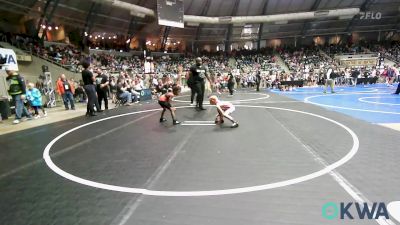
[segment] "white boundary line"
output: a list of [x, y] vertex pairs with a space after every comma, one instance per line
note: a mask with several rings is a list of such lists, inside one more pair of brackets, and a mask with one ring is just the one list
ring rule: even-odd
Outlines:
[[214, 125], [214, 121], [183, 121], [183, 123], [213, 123]]
[[189, 123], [187, 124], [183, 123], [180, 125], [185, 126], [214, 126], [217, 124], [212, 124], [198, 123]]
[[[323, 93], [324, 90], [323, 89], [320, 91], [303, 91], [305, 92], [299, 91], [281, 91], [274, 89], [272, 89], [271, 92], [276, 93], [294, 94], [318, 94]], [[338, 94], [345, 93], [343, 94], [360, 93], [374, 93], [380, 91], [377, 89], [367, 88], [369, 89], [373, 89], [369, 91], [357, 91], [353, 92], [349, 91], [346, 92], [346, 91], [341, 92]]]
[[[79, 146], [83, 145], [84, 144], [89, 143], [94, 140], [105, 136], [120, 129], [124, 128], [133, 124], [141, 120], [151, 116], [155, 114], [149, 114], [141, 117], [129, 122], [119, 126], [115, 127], [112, 129], [100, 134], [81, 141], [67, 147], [51, 155], [54, 157], [56, 157], [72, 150]], [[0, 180], [11, 175], [18, 173], [31, 167], [41, 163], [43, 162], [43, 158], [41, 158], [31, 162], [18, 167], [0, 175]]]
[[[331, 105], [322, 104], [311, 101], [310, 100], [310, 99], [320, 97], [328, 96], [332, 96], [334, 95], [317, 95], [313, 96], [305, 97], [304, 102], [324, 107], [342, 109], [355, 111], [359, 111], [376, 113], [391, 114], [400, 115], [400, 112], [381, 111], [375, 110], [370, 110], [354, 108], [337, 106]], [[351, 94], [335, 94], [334, 96], [347, 95], [353, 95]]]
[[384, 105], [388, 105], [395, 106], [400, 105], [400, 102], [399, 104], [393, 103], [388, 103], [376, 102], [364, 100], [365, 99], [375, 99], [379, 98], [378, 99], [382, 98], [395, 99], [400, 99], [399, 97], [364, 97], [357, 99], [361, 102], [375, 104]]
[[[92, 181], [75, 176], [61, 169], [56, 165], [55, 165], [50, 156], [51, 147], [59, 140], [66, 135], [86, 126], [110, 119], [147, 112], [159, 111], [161, 109], [155, 109], [132, 112], [101, 119], [85, 124], [79, 126], [65, 132], [53, 139], [46, 147], [43, 153], [43, 157], [49, 168], [59, 175], [67, 179], [84, 185], [106, 190], [130, 193], [135, 193], [154, 196], [179, 196], [183, 197], [192, 196], [208, 196], [223, 195], [245, 193], [264, 190], [272, 189], [291, 185], [307, 181], [324, 175], [341, 166], [350, 160], [357, 152], [359, 148], [359, 140], [355, 132], [346, 126], [332, 119], [316, 114], [308, 112], [284, 108], [262, 106], [238, 105], [237, 107], [255, 108], [279, 110], [304, 114], [323, 119], [345, 129], [351, 136], [353, 141], [353, 145], [349, 152], [342, 158], [334, 163], [329, 165], [318, 171], [306, 175], [291, 179], [272, 183], [254, 186], [228, 189], [204, 191], [160, 191], [141, 188], [135, 188], [112, 185]], [[190, 108], [190, 106], [183, 106], [175, 108]]]
[[[239, 93], [242, 94], [250, 94], [263, 95], [264, 97], [249, 99], [237, 100], [233, 100], [229, 102], [236, 103], [243, 102], [247, 102], [259, 100], [266, 99], [270, 98], [270, 95], [261, 93]], [[175, 98], [186, 97], [191, 95], [181, 95], [183, 96], [178, 96], [173, 99], [173, 101], [183, 103], [190, 103], [190, 101], [184, 100], [178, 100]], [[205, 103], [202, 105], [209, 105], [209, 103]], [[226, 101], [228, 101], [227, 99]]]
[[[355, 200], [360, 203], [364, 203], [364, 202], [368, 203], [368, 206], [371, 211], [371, 201], [369, 200], [355, 187], [345, 178], [338, 172], [334, 170], [333, 170], [329, 172], [329, 174], [350, 196]], [[314, 151], [311, 147], [306, 144], [283, 124], [278, 120], [273, 117], [282, 127], [285, 130], [310, 154], [317, 163], [326, 168], [329, 164]], [[395, 225], [390, 219], [386, 221], [386, 218], [380, 218], [375, 220], [378, 224], [383, 225]]]

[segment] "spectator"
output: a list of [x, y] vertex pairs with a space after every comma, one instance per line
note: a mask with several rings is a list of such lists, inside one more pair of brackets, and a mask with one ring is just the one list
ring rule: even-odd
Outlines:
[[28, 89], [26, 93], [27, 100], [29, 101], [31, 107], [34, 109], [35, 113], [35, 118], [39, 118], [40, 117], [39, 114], [38, 109], [41, 109], [43, 114], [43, 116], [47, 116], [47, 113], [44, 108], [42, 104], [42, 96], [40, 92], [35, 86], [33, 83], [29, 83], [28, 85]]
[[97, 112], [102, 112], [98, 103], [97, 95], [95, 85], [94, 86], [95, 78], [90, 70], [89, 71], [90, 64], [87, 60], [82, 63], [84, 69], [82, 72], [82, 78], [84, 85], [84, 89], [87, 95], [88, 99], [86, 116], [96, 116], [94, 108], [94, 105], [96, 105]]
[[126, 106], [130, 106], [132, 101], [132, 93], [126, 90], [128, 89], [125, 85], [124, 87], [124, 82], [123, 78], [120, 78], [117, 82], [117, 95], [119, 99], [120, 99], [124, 102]]
[[26, 88], [24, 79], [17, 71], [7, 70], [6, 69], [7, 77], [6, 79], [10, 84], [8, 92], [10, 96], [12, 96], [13, 101], [15, 106], [15, 112], [16, 116], [14, 122], [13, 120], [13, 124], [19, 124], [22, 117], [25, 116], [29, 119], [28, 120], [32, 119], [32, 115], [30, 113], [24, 105], [24, 101], [26, 98], [25, 93], [26, 95]]
[[96, 77], [96, 88], [98, 99], [99, 109], [101, 109], [102, 101], [104, 100], [105, 105], [105, 109], [108, 110], [108, 98], [107, 94], [109, 89], [109, 80], [107, 76], [99, 69], [97, 72], [98, 75]]
[[74, 97], [75, 91], [75, 87], [73, 83], [67, 80], [65, 75], [63, 74], [62, 74], [57, 82], [57, 91], [60, 96], [62, 96], [65, 108], [65, 110], [69, 110], [70, 109], [68, 103], [70, 103], [72, 111], [73, 110], [75, 110]]

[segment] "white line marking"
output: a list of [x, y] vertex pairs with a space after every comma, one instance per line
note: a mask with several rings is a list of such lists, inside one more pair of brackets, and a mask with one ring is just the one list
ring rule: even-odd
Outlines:
[[[329, 174], [350, 196], [358, 202], [361, 203], [367, 202], [368, 204], [369, 209], [371, 209], [371, 201], [366, 198], [361, 192], [339, 173], [334, 170], [333, 170], [329, 172]], [[272, 115], [272, 119], [273, 117], [277, 122], [285, 130], [311, 155], [315, 161], [321, 165], [321, 166], [326, 167], [329, 165], [324, 159], [319, 156], [317, 152], [314, 151], [311, 147], [306, 144], [297, 136], [292, 132], [282, 123], [278, 120]], [[381, 219], [376, 219], [376, 222], [381, 225], [395, 225], [390, 219], [388, 220], [380, 218]]]
[[365, 100], [366, 99], [383, 99], [381, 98], [388, 99], [399, 99], [400, 101], [400, 98], [398, 97], [364, 97], [357, 99], [361, 102], [376, 104], [385, 105], [389, 105], [393, 106], [400, 105], [400, 103], [390, 103], [376, 102]]
[[[186, 137], [180, 140], [182, 140], [169, 155], [163, 162], [146, 182], [144, 186], [147, 188], [153, 188], [158, 179], [160, 178], [171, 164], [176, 157], [182, 150], [196, 130], [197, 129], [193, 129], [188, 133], [186, 133]], [[129, 201], [129, 202], [124, 208], [121, 212], [113, 221], [111, 225], [117, 224], [118, 225], [122, 225], [126, 224], [129, 219], [143, 201], [145, 195], [140, 195], [140, 197], [135, 197]], [[117, 221], [121, 218], [119, 222]]]
[[214, 123], [214, 121], [182, 121], [185, 123]]
[[199, 123], [195, 124], [197, 123], [189, 123], [187, 124], [183, 123], [180, 125], [185, 126], [214, 126], [217, 124], [211, 124]]
[[[77, 147], [87, 143], [89, 143], [94, 140], [105, 136], [111, 133], [128, 126], [137, 122], [142, 119], [144, 119], [151, 116], [155, 114], [155, 112], [150, 114], [149, 114], [136, 119], [120, 126], [114, 128], [101, 134], [95, 136], [85, 140], [78, 142], [63, 149], [55, 153], [51, 154], [52, 157], [57, 157], [76, 148]], [[4, 178], [24, 170], [41, 163], [43, 162], [43, 158], [42, 158], [31, 162], [0, 175], [0, 180]]]
[[[230, 102], [235, 103], [243, 102], [247, 102], [259, 100], [266, 99], [270, 98], [270, 95], [261, 93], [239, 93], [242, 94], [253, 94], [265, 96], [263, 97], [250, 99], [236, 100], [230, 100]], [[177, 102], [186, 103], [190, 103], [190, 101], [184, 100], [180, 100], [176, 98], [179, 98], [188, 96], [190, 95], [182, 95], [184, 96], [179, 96], [174, 98], [173, 101]], [[209, 103], [205, 103], [202, 105], [209, 105]]]
[[[400, 115], [400, 112], [381, 111], [375, 110], [358, 109], [356, 108], [345, 107], [330, 105], [322, 104], [310, 101], [310, 99], [320, 97], [327, 96], [331, 96], [329, 95], [318, 95], [314, 96], [311, 96], [304, 99], [304, 102], [320, 106], [331, 108], [343, 109], [348, 110], [357, 111], [370, 112], [375, 113], [392, 114]], [[335, 94], [335, 96], [344, 95], [351, 95], [349, 94]]]
[[[321, 91], [295, 91], [297, 90], [291, 91], [281, 91], [274, 89], [270, 91], [274, 93], [296, 94], [314, 94], [323, 93], [324, 90], [322, 88]], [[354, 92], [350, 91], [346, 92], [346, 91], [339, 93], [350, 94], [355, 93], [355, 94], [359, 93], [363, 94], [364, 93], [370, 93], [377, 92], [380, 90], [376, 89], [368, 88], [372, 90], [368, 91], [360, 91]]]
[[[65, 178], [84, 185], [107, 190], [131, 193], [139, 193], [144, 195], [161, 196], [208, 196], [221, 195], [245, 193], [283, 187], [307, 181], [324, 175], [348, 162], [357, 152], [359, 148], [359, 140], [356, 134], [348, 127], [332, 119], [316, 114], [308, 112], [284, 108], [262, 106], [238, 105], [237, 107], [255, 108], [279, 110], [304, 114], [316, 117], [330, 122], [346, 130], [351, 136], [353, 141], [353, 145], [349, 152], [344, 157], [320, 170], [306, 175], [291, 179], [278, 182], [254, 186], [228, 189], [204, 191], [160, 191], [141, 188], [135, 188], [112, 185], [92, 181], [75, 176], [59, 168], [52, 160], [49, 154], [52, 146], [60, 139], [68, 134], [86, 126], [103, 121], [124, 116], [154, 111], [158, 111], [161, 109], [154, 109], [128, 113], [105, 118], [82, 125], [67, 131], [53, 139], [46, 147], [43, 153], [43, 157], [48, 167], [56, 173]], [[183, 106], [175, 108], [190, 108], [190, 106]]]
[[[250, 103], [255, 104], [270, 104], [285, 103], [303, 103], [305, 102], [299, 100], [297, 101], [263, 101], [257, 102], [253, 101]], [[242, 103], [238, 102], [240, 103], [234, 103], [237, 104], [248, 104], [246, 103]]]

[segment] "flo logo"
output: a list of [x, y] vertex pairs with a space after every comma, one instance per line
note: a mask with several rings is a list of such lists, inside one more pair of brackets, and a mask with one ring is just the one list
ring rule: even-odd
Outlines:
[[349, 220], [358, 219], [370, 219], [368, 220], [382, 218], [389, 219], [389, 215], [385, 203], [379, 203], [375, 202], [369, 206], [368, 203], [362, 203], [354, 202], [344, 203], [342, 202], [338, 204], [333, 202], [329, 202], [324, 204], [322, 208], [322, 216], [328, 220], [332, 220], [336, 218], [342, 219], [351, 219]]

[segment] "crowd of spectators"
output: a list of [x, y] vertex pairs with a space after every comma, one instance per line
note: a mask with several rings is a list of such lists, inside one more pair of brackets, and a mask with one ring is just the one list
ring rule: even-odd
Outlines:
[[381, 53], [382, 55], [387, 57], [400, 64], [400, 43], [390, 43], [392, 44], [378, 45], [374, 45], [371, 49], [372, 51]]
[[[375, 68], [371, 67], [347, 68], [340, 66], [333, 59], [334, 54], [351, 53], [362, 53], [367, 49], [362, 45], [340, 45], [328, 45], [316, 47], [302, 47], [296, 48], [288, 47], [273, 49], [262, 49], [262, 51], [246, 50], [234, 51], [227, 56], [222, 52], [203, 54], [202, 59], [210, 74], [212, 81], [223, 87], [228, 73], [232, 73], [236, 82], [236, 87], [254, 87], [257, 73], [261, 75], [261, 87], [278, 87], [282, 81], [305, 81], [304, 85], [312, 86], [323, 83], [324, 75], [329, 68], [333, 68], [338, 84], [354, 84], [355, 74], [359, 74], [356, 78], [382, 76], [387, 78], [386, 74], [396, 73], [396, 67]], [[22, 35], [9, 36], [1, 34], [1, 39], [21, 48], [29, 49], [34, 54], [39, 55], [75, 72], [79, 72], [83, 69], [80, 65], [83, 59], [89, 59], [95, 74], [106, 75], [109, 79], [109, 90], [110, 96], [117, 96], [128, 91], [132, 102], [139, 100], [139, 90], [150, 88], [155, 93], [159, 93], [175, 83], [185, 86], [185, 79], [195, 56], [180, 55], [170, 56], [162, 56], [144, 59], [138, 56], [129, 57], [103, 53], [88, 55], [83, 54], [79, 49], [70, 45], [50, 45], [45, 47], [36, 40]], [[399, 60], [400, 44], [396, 44], [388, 46], [382, 45], [369, 46], [371, 50], [390, 56], [395, 59]], [[84, 92], [80, 91], [81, 82], [76, 82], [77, 94], [82, 102], [84, 98]], [[279, 56], [283, 59], [286, 69], [277, 61]], [[122, 84], [123, 88], [117, 88], [118, 84]]]

